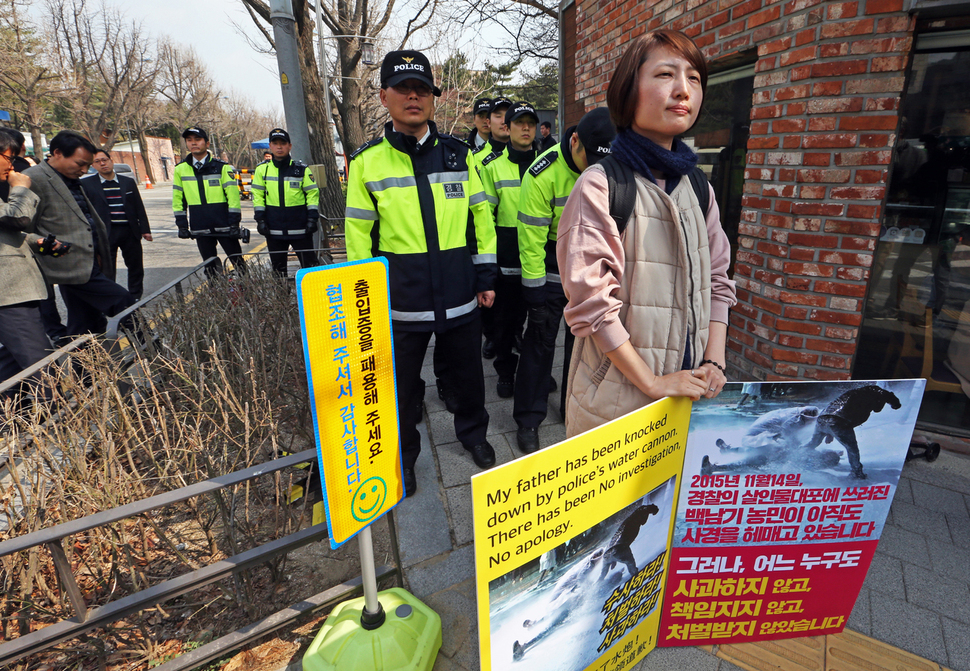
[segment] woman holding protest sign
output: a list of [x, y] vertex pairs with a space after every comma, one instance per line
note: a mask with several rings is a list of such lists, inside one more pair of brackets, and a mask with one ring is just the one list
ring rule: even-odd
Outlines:
[[685, 34], [661, 29], [635, 39], [620, 60], [608, 87], [607, 103], [618, 132], [610, 157], [585, 171], [575, 185], [562, 215], [556, 251], [568, 304], [563, 315], [577, 338], [570, 370], [565, 415], [568, 436], [576, 435], [666, 396], [716, 397], [726, 381], [724, 373], [728, 311], [736, 302], [734, 282], [726, 277], [731, 253], [711, 187], [697, 165], [697, 155], [677, 137], [692, 128], [699, 115], [707, 83], [707, 66], [699, 49]]

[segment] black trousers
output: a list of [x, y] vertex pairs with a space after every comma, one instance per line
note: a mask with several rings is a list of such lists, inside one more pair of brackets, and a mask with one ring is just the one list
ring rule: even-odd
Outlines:
[[79, 284], [59, 284], [60, 292], [68, 311], [67, 329], [68, 335], [74, 336], [86, 333], [104, 333], [107, 323], [106, 316], [113, 316], [134, 304], [136, 300], [126, 289], [105, 276], [96, 264], [87, 283]]
[[[448, 383], [453, 384], [457, 411], [454, 416], [455, 431], [459, 441], [467, 450], [485, 442], [489, 416], [485, 408], [484, 377], [480, 353], [481, 333], [480, 310], [476, 310], [471, 320], [447, 330], [434, 332], [436, 352], [441, 351], [442, 360], [448, 371]], [[427, 331], [405, 331], [394, 328], [393, 333], [400, 434], [403, 467], [413, 469], [421, 449], [420, 436], [416, 426], [419, 420], [417, 397], [424, 388], [420, 376], [422, 365], [433, 332]]]
[[39, 303], [39, 309], [44, 327], [47, 335], [52, 343], [57, 347], [61, 346], [61, 341], [68, 338], [67, 329], [62, 322], [57, 306], [55, 297], [52, 286], [48, 284], [48, 297]]
[[39, 307], [40, 301], [0, 306], [0, 343], [3, 347], [0, 351], [0, 381], [7, 379], [47, 356], [51, 350], [51, 346], [42, 323]]
[[[245, 270], [245, 261], [242, 256], [241, 244], [238, 238], [227, 236], [205, 236], [196, 238], [197, 245], [203, 260], [217, 256], [217, 242], [219, 243], [226, 254], [232, 261], [234, 266], [240, 270]], [[208, 268], [206, 270], [207, 275], [211, 275], [219, 271]]]
[[[520, 427], [537, 428], [547, 415], [548, 405], [549, 382], [552, 371], [555, 346], [563, 311], [567, 301], [560, 284], [548, 282], [544, 286], [546, 295], [544, 319], [536, 320], [534, 312], [530, 312], [517, 368], [514, 391], [513, 417]], [[564, 389], [568, 370], [567, 366], [562, 375], [561, 384]]]
[[137, 300], [141, 298], [143, 293], [144, 269], [141, 236], [133, 231], [130, 226], [112, 226], [109, 236], [110, 252], [116, 268], [117, 266], [117, 253], [120, 248], [127, 271], [127, 282], [128, 290]]
[[526, 309], [521, 297], [521, 275], [504, 275], [500, 273], [495, 286], [495, 301], [492, 308], [494, 312], [493, 321], [494, 328], [493, 341], [495, 343], [496, 355], [493, 366], [501, 379], [512, 379], [515, 375], [518, 360], [518, 356], [512, 351], [516, 336], [521, 333], [526, 317]]
[[282, 238], [273, 236], [266, 238], [267, 248], [270, 253], [271, 265], [275, 273], [283, 277], [287, 277], [287, 261], [288, 251], [291, 246], [296, 253], [302, 269], [318, 265], [316, 254], [312, 251], [313, 247], [313, 235], [307, 235], [299, 238]]

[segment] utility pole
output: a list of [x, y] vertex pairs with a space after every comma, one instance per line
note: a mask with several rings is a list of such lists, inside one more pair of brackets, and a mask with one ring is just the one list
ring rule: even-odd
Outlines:
[[270, 16], [273, 27], [286, 123], [293, 145], [292, 155], [294, 159], [302, 161], [307, 164], [311, 163], [309, 135], [305, 106], [303, 86], [299, 63], [298, 48], [295, 32], [295, 19], [292, 9], [292, 0], [271, 0], [270, 6], [271, 12]]

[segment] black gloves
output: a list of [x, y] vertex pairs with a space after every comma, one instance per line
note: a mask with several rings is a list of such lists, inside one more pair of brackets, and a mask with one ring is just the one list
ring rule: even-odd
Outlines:
[[269, 228], [265, 220], [257, 220], [257, 233], [265, 237], [269, 235]]

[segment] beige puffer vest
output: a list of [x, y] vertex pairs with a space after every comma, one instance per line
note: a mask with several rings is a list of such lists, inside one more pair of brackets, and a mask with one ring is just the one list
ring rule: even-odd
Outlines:
[[[617, 297], [623, 302], [618, 317], [630, 334], [631, 343], [655, 374], [662, 375], [681, 370], [685, 356], [686, 340], [690, 332], [693, 365], [697, 366], [707, 346], [711, 305], [711, 264], [706, 220], [688, 179], [683, 177], [670, 195], [640, 175], [636, 175], [637, 197], [635, 209], [623, 234], [624, 268]], [[590, 337], [576, 338], [568, 376], [566, 419], [567, 436], [572, 437], [644, 406], [655, 400], [645, 395], [621, 374]], [[603, 170], [600, 165], [589, 169]]]

